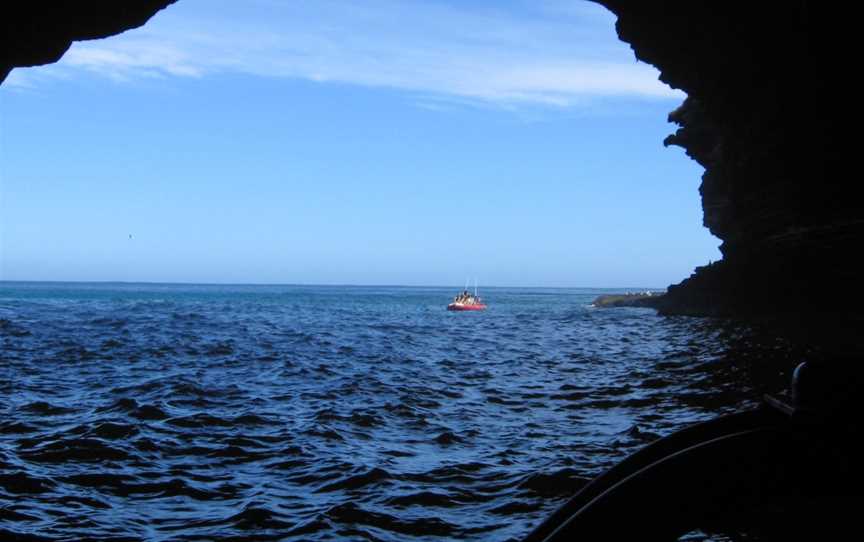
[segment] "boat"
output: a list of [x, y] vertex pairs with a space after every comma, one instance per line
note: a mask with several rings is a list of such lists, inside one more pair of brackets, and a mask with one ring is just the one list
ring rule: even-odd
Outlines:
[[476, 281], [475, 283], [475, 291], [473, 295], [468, 292], [467, 288], [455, 296], [453, 301], [447, 307], [447, 311], [476, 311], [485, 310], [487, 306], [478, 295]]
[[480, 302], [466, 303], [456, 302], [448, 304], [447, 309], [449, 311], [477, 311], [484, 310], [488, 307], [484, 303]]

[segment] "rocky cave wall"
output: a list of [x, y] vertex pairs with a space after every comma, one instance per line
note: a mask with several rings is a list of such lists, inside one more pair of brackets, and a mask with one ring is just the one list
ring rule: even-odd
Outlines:
[[705, 168], [700, 188], [705, 226], [721, 240], [722, 260], [696, 269], [691, 277], [672, 287], [658, 307], [662, 313], [760, 317], [789, 316], [806, 328], [832, 320], [839, 327], [861, 324], [855, 307], [862, 297], [853, 258], [864, 239], [864, 216], [853, 178], [841, 169], [837, 125], [842, 118], [842, 98], [828, 85], [844, 78], [837, 70], [838, 59], [847, 56], [845, 15], [834, 4], [805, 1], [724, 2], [595, 0], [619, 16], [616, 26], [620, 39], [630, 44], [637, 58], [659, 68], [663, 82], [687, 92], [688, 98], [669, 117], [681, 127], [664, 144], [680, 146]]
[[[722, 241], [723, 260], [697, 269], [690, 278], [670, 287], [658, 309], [667, 314], [748, 315], [810, 314], [810, 322], [825, 316], [861, 323], [852, 308], [861, 300], [853, 258], [861, 245], [864, 220], [854, 189], [854, 178], [840, 171], [837, 126], [843, 117], [830, 107], [838, 100], [826, 83], [836, 77], [825, 61], [842, 53], [842, 21], [853, 19], [838, 12], [834, 4], [800, 0], [780, 1], [594, 0], [616, 13], [618, 37], [631, 45], [637, 57], [660, 68], [661, 79], [689, 96], [669, 117], [681, 127], [664, 142], [682, 147], [705, 168], [700, 189], [706, 227]], [[104, 37], [144, 24], [153, 14], [176, 0], [89, 0], [54, 2], [6, 2], [2, 8], [3, 46], [0, 55], [0, 83], [14, 66], [30, 66], [57, 61], [74, 40]]]

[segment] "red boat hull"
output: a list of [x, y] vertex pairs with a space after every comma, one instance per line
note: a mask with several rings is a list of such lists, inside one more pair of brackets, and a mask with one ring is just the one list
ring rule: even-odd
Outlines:
[[448, 305], [447, 310], [452, 311], [477, 311], [486, 309], [486, 304], [462, 304], [452, 303]]

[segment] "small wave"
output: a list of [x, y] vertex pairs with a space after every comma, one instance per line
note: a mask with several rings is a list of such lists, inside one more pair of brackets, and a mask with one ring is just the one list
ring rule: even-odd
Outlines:
[[430, 483], [439, 486], [444, 483], [448, 484], [475, 483], [480, 478], [477, 473], [489, 469], [490, 465], [483, 463], [474, 462], [470, 463], [460, 463], [438, 467], [426, 472], [413, 474], [410, 473], [402, 475], [402, 478], [410, 481], [422, 483]]
[[322, 409], [316, 413], [315, 418], [319, 423], [334, 422], [342, 422], [364, 428], [375, 427], [383, 424], [382, 418], [372, 413], [361, 411], [355, 411], [347, 416], [341, 415], [330, 409]]
[[253, 504], [249, 504], [239, 513], [228, 518], [227, 521], [231, 523], [235, 528], [243, 530], [259, 529], [259, 528], [276, 530], [279, 529], [288, 529], [294, 527], [294, 524], [280, 519], [282, 516], [265, 506]]
[[385, 500], [385, 503], [391, 506], [398, 507], [420, 506], [423, 507], [454, 507], [465, 503], [461, 501], [454, 499], [450, 494], [431, 491], [420, 491], [418, 492], [391, 497]]
[[121, 487], [134, 480], [133, 476], [125, 474], [101, 473], [91, 473], [87, 474], [79, 474], [67, 476], [60, 478], [61, 482], [73, 484], [84, 487], [94, 488], [109, 487]]
[[12, 474], [0, 474], [0, 488], [3, 488], [7, 493], [16, 494], [34, 494], [43, 493], [51, 490], [55, 485], [49, 480], [32, 476], [22, 472]]
[[462, 438], [449, 431], [441, 432], [437, 437], [433, 438], [435, 442], [443, 446], [447, 446], [463, 442]]
[[207, 346], [204, 351], [206, 355], [215, 357], [222, 356], [229, 356], [235, 354], [235, 349], [232, 341], [223, 341]]
[[266, 465], [267, 468], [272, 469], [296, 472], [302, 468], [306, 467], [309, 463], [305, 460], [286, 460], [272, 463]]
[[633, 425], [632, 427], [621, 433], [623, 434], [639, 443], [649, 443], [659, 439], [660, 435], [650, 431], [643, 429], [638, 425]]
[[24, 411], [44, 416], [55, 416], [73, 413], [75, 409], [64, 407], [55, 406], [45, 401], [36, 401], [21, 407]]
[[147, 355], [157, 359], [160, 359], [174, 356], [177, 352], [173, 347], [164, 345], [159, 347], [153, 348], [149, 348], [144, 351]]
[[18, 338], [32, 335], [32, 333], [21, 325], [15, 323], [8, 319], [0, 318], [0, 336], [4, 335]]
[[156, 444], [153, 440], [146, 438], [139, 438], [132, 442], [132, 445], [137, 449], [142, 452], [155, 452], [161, 450], [160, 446]]
[[389, 472], [379, 468], [374, 468], [369, 471], [361, 474], [354, 475], [332, 483], [322, 486], [315, 490], [315, 493], [323, 493], [344, 490], [350, 491], [359, 489], [369, 485], [379, 484], [392, 478]]
[[[333, 528], [329, 522], [317, 518], [301, 524], [285, 533], [285, 539], [309, 535]], [[366, 539], [372, 540], [371, 536]]]
[[75, 345], [61, 350], [54, 355], [54, 359], [62, 362], [73, 361], [88, 361], [99, 357], [98, 353], [79, 345]]
[[[13, 531], [0, 527], [0, 540], [16, 542], [55, 542], [62, 539], [45, 537], [27, 532]], [[33, 517], [21, 513], [13, 512], [14, 515], [20, 518], [29, 518]], [[28, 519], [21, 519], [24, 521], [31, 521]]]
[[193, 415], [171, 418], [164, 422], [173, 426], [192, 429], [196, 429], [212, 427], [229, 427], [234, 425], [234, 421], [225, 419], [205, 413], [199, 413]]
[[163, 420], [168, 418], [169, 416], [165, 411], [158, 407], [153, 405], [142, 405], [130, 413], [130, 416], [140, 420]]
[[26, 450], [19, 452], [19, 456], [27, 460], [39, 463], [56, 463], [70, 461], [89, 462], [112, 461], [121, 461], [130, 459], [130, 455], [122, 449], [110, 446], [100, 440], [92, 438], [73, 438], [64, 440], [50, 442], [32, 450]]
[[172, 312], [171, 315], [172, 319], [183, 321], [189, 321], [196, 322], [205, 320], [205, 317], [203, 315], [196, 312], [180, 313], [182, 312]]
[[640, 383], [640, 387], [644, 388], [653, 389], [657, 389], [670, 387], [674, 383], [667, 379], [660, 377], [655, 377], [653, 378], [648, 378], [644, 380]]
[[99, 510], [106, 510], [111, 509], [111, 505], [101, 500], [90, 497], [78, 495], [63, 495], [56, 498], [56, 502], [66, 508], [73, 506], [84, 506]]
[[269, 425], [271, 421], [261, 416], [253, 414], [247, 414], [236, 417], [231, 421], [234, 425], [257, 426], [262, 426]]
[[432, 410], [438, 409], [443, 406], [440, 402], [430, 398], [422, 393], [428, 390], [420, 389], [416, 389], [410, 394], [404, 394], [400, 396], [400, 400], [404, 405], [422, 408]]
[[0, 434], [26, 434], [38, 432], [39, 429], [31, 425], [21, 422], [0, 422]]
[[425, 422], [427, 414], [424, 410], [402, 403], [386, 403], [383, 408], [391, 414], [396, 416], [402, 418]]
[[633, 388], [627, 384], [623, 386], [619, 386], [599, 387], [594, 390], [592, 394], [599, 396], [619, 396], [628, 394], [633, 392]]
[[84, 435], [112, 440], [125, 439], [138, 434], [139, 431], [137, 427], [131, 425], [113, 422], [104, 422], [97, 425]]
[[511, 501], [496, 507], [490, 508], [489, 512], [496, 515], [508, 517], [524, 514], [529, 514], [537, 511], [543, 508], [543, 504], [542, 501]]
[[308, 436], [320, 438], [326, 440], [345, 442], [345, 438], [338, 432], [332, 429], [322, 428], [314, 428], [306, 430], [302, 433]]
[[101, 318], [92, 319], [90, 323], [100, 326], [104, 326], [112, 328], [117, 329], [127, 326], [129, 322], [125, 319], [119, 318], [99, 317]]
[[230, 446], [234, 446], [260, 449], [267, 448], [269, 445], [256, 439], [245, 437], [230, 437], [223, 442]]
[[581, 404], [580, 407], [584, 409], [594, 409], [605, 410], [620, 407], [622, 406], [622, 400], [608, 399], [598, 399], [600, 400], [595, 400]]
[[404, 450], [389, 449], [381, 452], [384, 454], [393, 457], [413, 457], [417, 455], [416, 453], [410, 451]]
[[549, 473], [534, 473], [527, 476], [520, 481], [517, 487], [521, 489], [526, 490], [532, 494], [541, 496], [546, 498], [556, 496], [569, 495], [573, 494], [586, 484], [590, 478], [581, 475], [577, 470], [566, 468]]
[[457, 536], [459, 530], [456, 526], [438, 518], [422, 518], [401, 520], [388, 514], [369, 511], [353, 503], [344, 503], [332, 507], [325, 512], [325, 517], [342, 524], [356, 524], [374, 527], [406, 535], [417, 536]]
[[168, 481], [152, 483], [145, 483], [129, 486], [127, 489], [132, 493], [138, 493], [157, 494], [158, 497], [174, 497], [179, 496], [188, 497], [200, 501], [208, 501], [225, 499], [234, 497], [233, 492], [214, 491], [193, 486], [188, 482], [179, 478], [174, 478]]
[[486, 398], [487, 402], [499, 405], [519, 408], [524, 406], [523, 401], [519, 400], [515, 400], [503, 398], [497, 395], [487, 395]]
[[223, 491], [217, 491], [196, 487], [183, 479], [177, 478], [156, 482], [138, 482], [137, 478], [129, 475], [92, 473], [67, 476], [62, 479], [63, 482], [96, 489], [118, 496], [127, 497], [134, 495], [149, 495], [153, 497], [187, 497], [200, 501], [218, 500], [232, 497], [233, 493], [228, 495]]
[[129, 412], [137, 408], [138, 404], [136, 400], [132, 398], [125, 398], [125, 397], [115, 401], [111, 405], [100, 407], [96, 409], [96, 413], [113, 412]]
[[551, 395], [550, 398], [555, 400], [574, 401], [580, 401], [592, 395], [590, 392], [580, 392], [577, 391], [569, 393]]
[[214, 450], [208, 453], [208, 457], [229, 459], [231, 463], [251, 462], [263, 460], [271, 458], [272, 454], [267, 452], [253, 451], [248, 450], [239, 446], [232, 446], [230, 445], [225, 447]]
[[172, 376], [159, 376], [139, 383], [123, 386], [118, 386], [111, 389], [110, 393], [116, 395], [131, 396], [140, 398], [156, 391], [161, 391], [176, 385], [176, 377]]

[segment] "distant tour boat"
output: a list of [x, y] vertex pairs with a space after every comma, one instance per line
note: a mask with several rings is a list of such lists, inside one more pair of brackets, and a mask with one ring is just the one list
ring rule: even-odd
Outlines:
[[484, 310], [488, 307], [483, 302], [477, 293], [477, 287], [475, 282], [475, 291], [473, 295], [468, 292], [467, 288], [462, 292], [456, 295], [453, 301], [447, 306], [447, 310], [452, 311], [475, 311]]
[[474, 302], [470, 303], [455, 302], [451, 303], [447, 306], [447, 310], [452, 311], [475, 311], [484, 310], [488, 307], [486, 305], [478, 300]]

